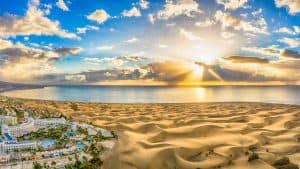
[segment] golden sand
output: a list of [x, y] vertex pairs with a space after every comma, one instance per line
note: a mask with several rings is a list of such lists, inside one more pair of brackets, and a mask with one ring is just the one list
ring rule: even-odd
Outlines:
[[[25, 105], [32, 107], [44, 107], [60, 111], [67, 116], [75, 120], [86, 121], [96, 125], [117, 131], [119, 138], [117, 145], [114, 150], [105, 161], [103, 168], [108, 169], [194, 169], [200, 168], [203, 169], [215, 168], [234, 169], [263, 169], [274, 168], [273, 164], [278, 159], [282, 157], [288, 157], [293, 164], [300, 164], [300, 106], [272, 104], [248, 103], [218, 103], [196, 104], [111, 104], [89, 103], [75, 103], [79, 106], [77, 111], [71, 110], [69, 102], [56, 102], [44, 101], [24, 100]], [[248, 159], [254, 153], [258, 155], [258, 159], [250, 161]]]

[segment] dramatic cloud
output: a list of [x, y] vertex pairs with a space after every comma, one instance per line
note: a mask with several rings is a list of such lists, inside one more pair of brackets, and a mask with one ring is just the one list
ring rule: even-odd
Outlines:
[[245, 6], [248, 1], [249, 0], [216, 0], [217, 3], [220, 4], [224, 5], [225, 10], [233, 10], [243, 7], [245, 8], [247, 6]]
[[[230, 67], [226, 68], [219, 65], [214, 65], [207, 67], [203, 67], [202, 63], [200, 65], [188, 63], [181, 61], [176, 61], [168, 60], [161, 62], [154, 62], [138, 68], [124, 68], [112, 69], [94, 70], [83, 72], [77, 75], [84, 75], [87, 83], [93, 83], [109, 81], [115, 82], [113, 81], [140, 80], [151, 80], [155, 82], [162, 82], [165, 84], [173, 85], [180, 84], [189, 84], [189, 82], [198, 82], [219, 81], [221, 79], [228, 82], [235, 81], [255, 82], [262, 81], [278, 80], [289, 79], [286, 77], [277, 77], [277, 75], [266, 75], [266, 70], [262, 67], [262, 72], [255, 73], [251, 70], [241, 69], [233, 69]], [[194, 78], [195, 67], [203, 68], [203, 73], [202, 78], [198, 76]], [[252, 59], [246, 63], [251, 62], [259, 63], [259, 66], [261, 62], [265, 65], [269, 65], [264, 61], [257, 61]], [[275, 70], [281, 66], [287, 66], [282, 63], [281, 64], [273, 65]], [[246, 61], [242, 62], [239, 63], [243, 63]]]
[[245, 51], [258, 54], [269, 57], [270, 56], [274, 56], [278, 59], [276, 60], [281, 60], [282, 58], [299, 59], [300, 59], [300, 55], [297, 51], [286, 49], [281, 49], [276, 46], [270, 46], [268, 47], [263, 48], [261, 47], [243, 47], [242, 50]]
[[97, 57], [90, 58], [88, 57], [83, 59], [83, 61], [89, 64], [95, 65], [103, 63], [110, 64], [114, 66], [120, 66], [128, 62], [137, 62], [145, 60], [146, 58], [138, 56], [133, 56], [129, 55], [131, 56], [122, 56], [106, 58], [95, 58]]
[[98, 9], [86, 17], [90, 20], [92, 20], [98, 22], [100, 24], [102, 24], [110, 18], [110, 16], [105, 10], [101, 9]]
[[260, 54], [266, 56], [274, 56], [279, 57], [280, 53], [280, 49], [276, 46], [271, 46], [267, 47], [242, 47], [242, 50], [245, 51], [253, 53]]
[[57, 6], [58, 7], [64, 11], [69, 11], [69, 9], [65, 3], [64, 0], [58, 0], [56, 4]]
[[278, 8], [283, 7], [287, 7], [290, 14], [294, 15], [300, 12], [300, 1], [296, 0], [275, 0], [275, 3]]
[[53, 66], [51, 65], [51, 61], [59, 59], [59, 55], [52, 51], [45, 51], [40, 49], [32, 48], [27, 47], [20, 43], [11, 46], [7, 46], [7, 48], [2, 48], [0, 51], [0, 77], [4, 79], [16, 81], [30, 81], [34, 76], [38, 76], [43, 75], [49, 72], [54, 70]]
[[[0, 49], [0, 77], [7, 80], [28, 82], [32, 82], [32, 79], [49, 74], [51, 72], [55, 72], [56, 68], [52, 64], [53, 61], [58, 61], [62, 55], [71, 55], [78, 54], [81, 48], [61, 48], [53, 50], [52, 49], [48, 50], [43, 49], [39, 48], [31, 47], [26, 46], [20, 43], [13, 44], [12, 42], [8, 41], [1, 40], [0, 43], [1, 48]], [[2, 45], [5, 44], [6, 46]]]
[[92, 30], [99, 30], [99, 27], [94, 26], [90, 25], [88, 25], [84, 27], [80, 27], [76, 28], [77, 32], [77, 34], [85, 34], [87, 31]]
[[196, 1], [192, 0], [166, 0], [166, 2], [164, 6], [164, 9], [158, 12], [155, 17], [158, 19], [168, 19], [174, 17], [181, 16], [194, 17], [196, 13], [201, 13], [203, 12], [199, 9], [199, 5]]
[[289, 58], [300, 59], [300, 53], [296, 51], [286, 49], [281, 52], [281, 56], [284, 57]]
[[124, 17], [137, 17], [141, 16], [141, 13], [139, 9], [135, 7], [133, 7], [133, 8], [127, 11], [128, 10], [123, 11], [122, 14]]
[[82, 50], [83, 49], [79, 47], [76, 47], [72, 48], [56, 48], [54, 51], [59, 54], [62, 55], [74, 55], [79, 54]]
[[219, 10], [220, 11], [217, 11], [215, 15], [215, 19], [221, 23], [223, 29], [228, 28], [232, 28], [236, 30], [241, 30], [247, 32], [263, 34], [268, 34], [267, 28], [267, 24], [264, 18], [259, 18], [259, 19], [252, 22], [241, 20], [234, 16], [229, 13], [225, 13]]
[[255, 57], [238, 56], [237, 56], [228, 56], [230, 57], [225, 57], [224, 59], [229, 61], [233, 63], [251, 63], [262, 64], [269, 63], [269, 60], [267, 59]]
[[298, 39], [288, 38], [284, 37], [286, 38], [279, 39], [278, 41], [285, 44], [289, 45], [290, 48], [295, 48], [299, 46], [300, 44], [300, 40]]
[[24, 16], [19, 16], [11, 14], [5, 14], [2, 16], [0, 16], [0, 37], [14, 37], [19, 35], [23, 36], [36, 35], [55, 35], [66, 38], [77, 38], [75, 34], [67, 32], [66, 30], [61, 29], [58, 21], [53, 21], [48, 18], [44, 16], [44, 12], [31, 4], [30, 5]]
[[73, 75], [66, 75], [64, 76], [66, 81], [70, 82], [71, 83], [81, 83], [86, 82], [86, 76], [85, 75], [77, 74], [78, 75], [75, 74]]

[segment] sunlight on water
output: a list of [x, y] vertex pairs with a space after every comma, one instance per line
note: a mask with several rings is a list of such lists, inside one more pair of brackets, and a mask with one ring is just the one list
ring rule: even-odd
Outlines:
[[294, 86], [261, 87], [240, 86], [206, 87], [119, 87], [97, 86], [58, 86], [56, 87], [48, 87], [40, 89], [24, 90], [11, 91], [2, 93], [2, 95], [13, 97], [24, 98], [50, 100], [75, 101], [106, 102], [113, 103], [111, 102], [120, 103], [165, 103], [208, 102], [224, 102], [239, 101], [260, 102], [279, 103], [300, 104], [300, 87]]

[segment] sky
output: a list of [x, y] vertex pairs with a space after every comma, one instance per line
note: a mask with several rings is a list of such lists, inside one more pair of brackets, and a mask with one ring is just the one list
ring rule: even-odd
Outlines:
[[87, 0], [0, 0], [0, 81], [40, 84], [84, 84], [107, 85], [253, 85], [287, 85], [296, 85], [300, 84], [300, 16], [300, 1], [294, 0], [155, 0], [121, 0], [117, 2], [113, 1]]

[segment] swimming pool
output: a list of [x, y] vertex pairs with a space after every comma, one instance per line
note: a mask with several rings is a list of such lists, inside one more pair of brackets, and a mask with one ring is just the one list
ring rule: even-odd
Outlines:
[[55, 141], [53, 140], [44, 140], [46, 141], [42, 141], [40, 144], [40, 146], [41, 146], [45, 149], [47, 149], [51, 147], [55, 144]]

